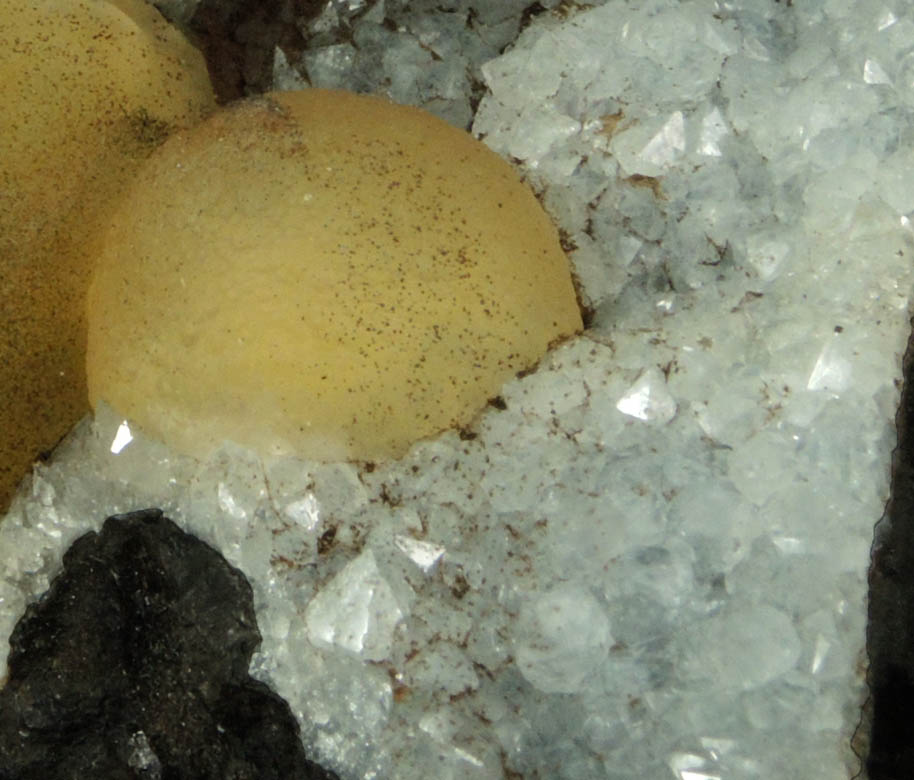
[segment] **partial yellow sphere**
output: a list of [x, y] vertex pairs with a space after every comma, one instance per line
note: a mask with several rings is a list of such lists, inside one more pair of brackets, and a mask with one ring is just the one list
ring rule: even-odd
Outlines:
[[85, 302], [99, 222], [152, 149], [174, 128], [195, 122], [215, 106], [203, 57], [151, 7], [141, 0], [0, 0], [0, 327], [0, 509], [39, 451], [51, 448], [88, 409], [85, 375]]
[[106, 401], [149, 434], [186, 453], [201, 456], [226, 439], [266, 453], [291, 453], [318, 460], [383, 459], [401, 456], [417, 440], [469, 422], [510, 377], [538, 362], [552, 342], [577, 332], [582, 324], [568, 265], [553, 224], [510, 166], [478, 141], [425, 112], [373, 97], [313, 89], [238, 103], [190, 131], [172, 136], [154, 155], [113, 219], [89, 296], [88, 376], [91, 401]]

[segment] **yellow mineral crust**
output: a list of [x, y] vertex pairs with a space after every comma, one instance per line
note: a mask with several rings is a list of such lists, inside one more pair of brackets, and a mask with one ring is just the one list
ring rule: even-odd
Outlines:
[[567, 261], [552, 223], [509, 165], [472, 137], [420, 110], [350, 93], [312, 89], [241, 102], [186, 132], [175, 134], [157, 150], [116, 212], [89, 296], [88, 376], [91, 402], [105, 400], [151, 435], [186, 453], [201, 456], [226, 438], [266, 453], [290, 453], [321, 460], [400, 457], [414, 441], [471, 420], [507, 379], [538, 361], [551, 343], [582, 328]]
[[97, 0], [0, 0], [0, 327], [0, 510], [35, 456], [54, 445], [88, 409], [85, 375], [85, 302], [99, 217], [106, 213], [142, 161], [173, 127], [193, 122], [215, 107], [203, 57], [152, 8], [139, 0], [119, 0], [114, 4]]

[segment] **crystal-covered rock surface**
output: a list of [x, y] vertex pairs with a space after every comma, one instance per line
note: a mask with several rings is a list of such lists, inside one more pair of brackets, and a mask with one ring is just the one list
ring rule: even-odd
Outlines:
[[[346, 778], [548, 778], [552, 780], [851, 778], [860, 767], [850, 743], [862, 706], [866, 581], [873, 530], [887, 497], [901, 352], [907, 340], [914, 203], [911, 56], [914, 4], [845, 0], [797, 3], [732, 0], [612, 2], [540, 13], [507, 51], [481, 67], [488, 91], [475, 112], [474, 133], [520, 166], [561, 228], [593, 322], [585, 335], [554, 350], [535, 372], [511, 382], [471, 429], [418, 444], [401, 462], [368, 465], [262, 461], [229, 445], [202, 464], [174, 457], [135, 431], [126, 445], [120, 416], [108, 409], [83, 424], [24, 487], [0, 529], [6, 564], [0, 584], [0, 624], [45, 589], [67, 543], [109, 514], [155, 505], [214, 545], [253, 580], [263, 643], [252, 672], [276, 687], [299, 717], [309, 751]], [[352, 24], [363, 51], [396, 35], [398, 46], [383, 53], [424, 74], [429, 62], [449, 74], [451, 50], [484, 31], [485, 13], [453, 33], [417, 22], [384, 32], [375, 5]], [[372, 89], [367, 67], [345, 82], [351, 51], [330, 44], [305, 56], [310, 79]], [[388, 88], [398, 100], [413, 100], [422, 83], [405, 77]], [[460, 86], [460, 99], [444, 112], [462, 123], [472, 102]], [[495, 47], [511, 25], [489, 8]]]

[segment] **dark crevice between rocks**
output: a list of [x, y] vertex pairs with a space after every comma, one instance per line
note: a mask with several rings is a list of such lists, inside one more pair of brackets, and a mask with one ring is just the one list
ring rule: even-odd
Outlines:
[[[893, 457], [890, 499], [884, 517], [877, 526], [869, 578], [869, 605], [867, 639], [869, 667], [867, 676], [870, 692], [858, 738], [865, 744], [858, 749], [863, 753], [868, 752], [866, 767], [870, 780], [909, 780], [914, 777], [914, 374], [914, 336], [911, 337], [903, 361], [903, 388], [896, 420], [898, 440]], [[869, 746], [865, 745], [869, 725]]]
[[189, 22], [187, 32], [205, 57], [216, 96], [221, 104], [243, 97], [271, 90], [275, 47], [279, 47], [290, 61], [297, 61], [306, 43], [298, 25], [319, 15], [325, 3], [318, 0], [202, 0]]
[[82, 535], [64, 555], [63, 569], [40, 600], [30, 606], [11, 634], [7, 681], [0, 693], [0, 780], [82, 780], [86, 778], [172, 780], [330, 780], [337, 777], [306, 758], [300, 739], [298, 725], [287, 703], [246, 671], [259, 642], [250, 583], [213, 548], [182, 531], [156, 509], [108, 518], [101, 532]]

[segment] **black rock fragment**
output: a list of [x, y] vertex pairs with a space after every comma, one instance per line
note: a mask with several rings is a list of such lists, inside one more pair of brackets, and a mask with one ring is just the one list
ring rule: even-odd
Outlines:
[[[904, 386], [895, 420], [898, 434], [897, 447], [893, 455], [890, 499], [883, 517], [876, 527], [869, 576], [869, 620], [867, 632], [869, 663], [867, 678], [871, 693], [859, 731], [865, 732], [869, 720], [869, 750], [866, 760], [867, 776], [872, 780], [909, 780], [914, 777], [914, 332], [911, 333], [903, 360]], [[862, 737], [862, 752], [866, 752], [866, 733]]]
[[287, 704], [265, 685], [247, 676], [248, 663], [261, 638], [256, 625], [251, 588], [243, 576], [213, 548], [183, 532], [159, 510], [152, 509], [108, 518], [101, 532], [82, 535], [64, 555], [63, 570], [40, 601], [30, 606], [11, 634], [7, 684], [0, 692], [0, 780], [116, 779], [141, 778], [165, 780], [324, 779], [336, 777], [305, 758], [296, 722]]

